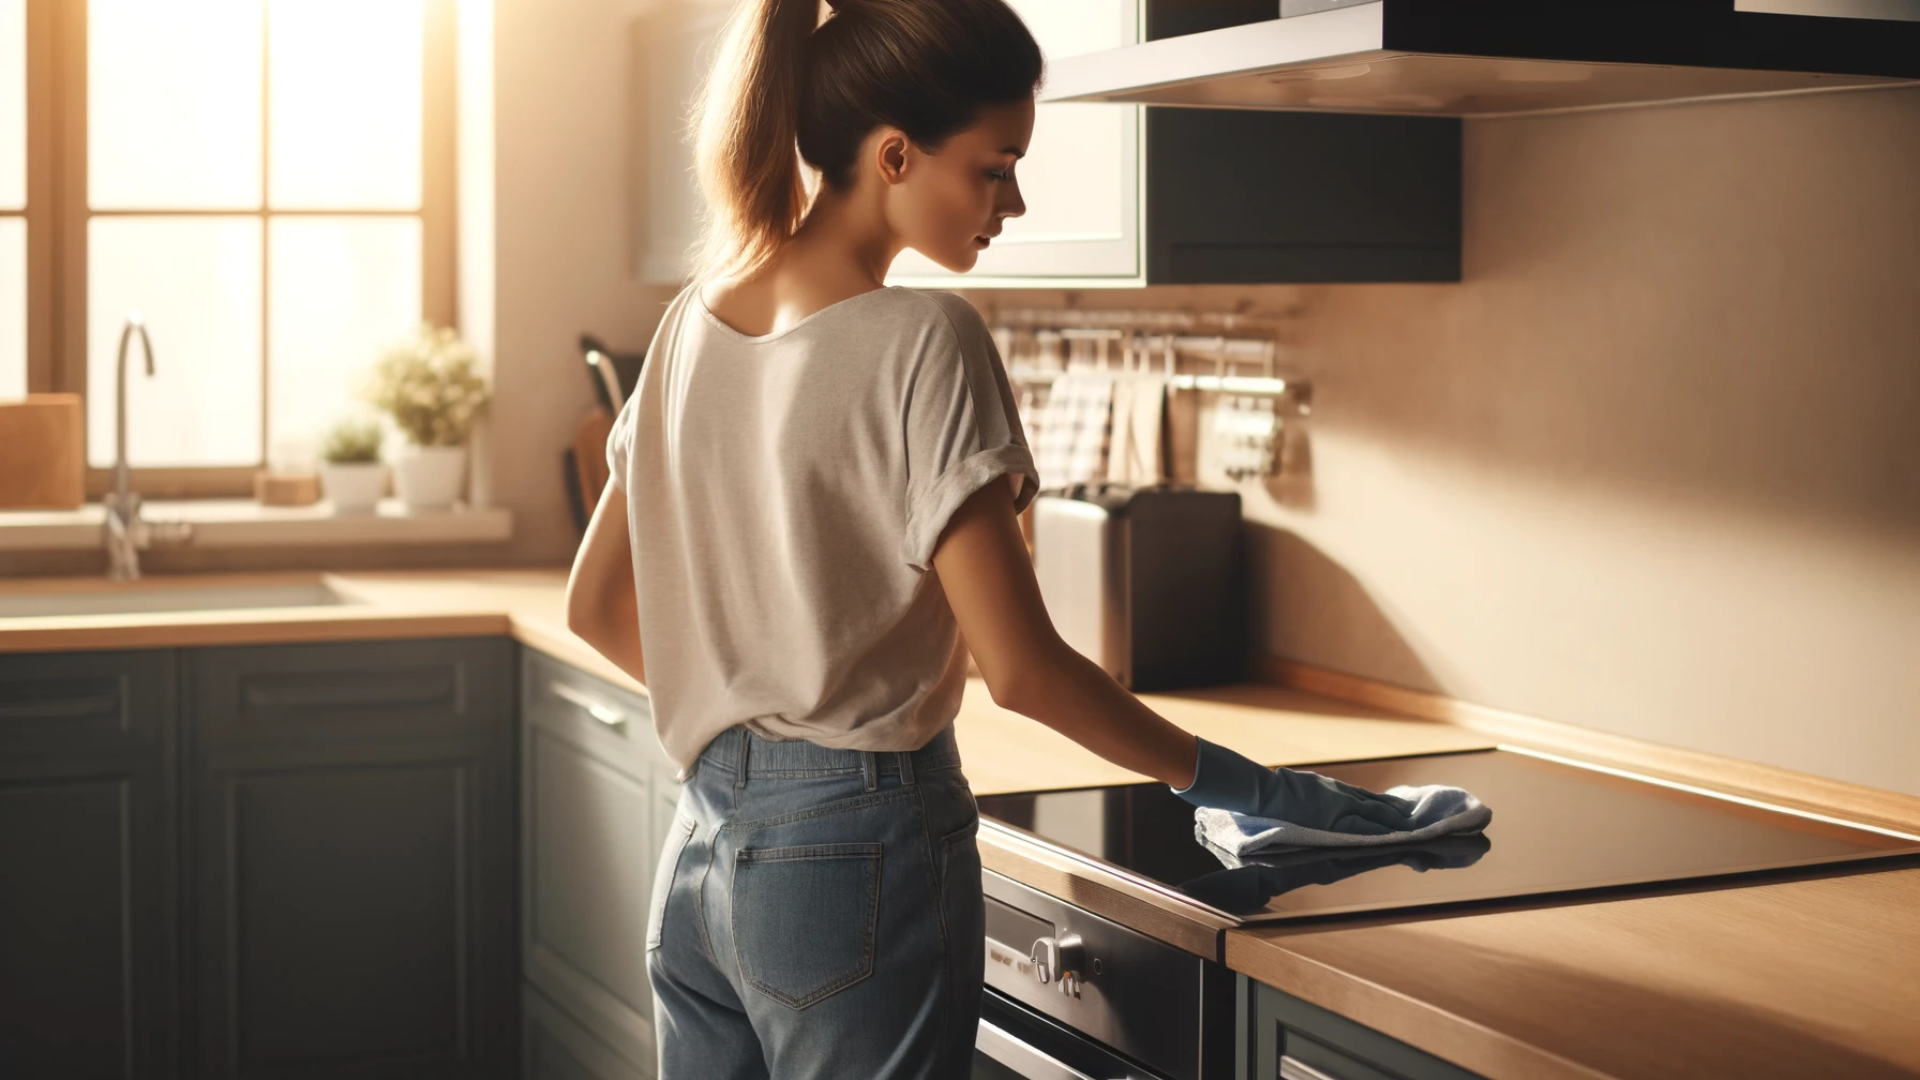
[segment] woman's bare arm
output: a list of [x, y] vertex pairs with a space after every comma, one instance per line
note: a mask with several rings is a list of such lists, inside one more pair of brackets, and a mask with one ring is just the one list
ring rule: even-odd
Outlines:
[[995, 703], [1049, 726], [1111, 762], [1181, 789], [1191, 784], [1198, 747], [1194, 736], [1152, 711], [1093, 662], [1064, 643], [1046, 611], [1013, 505], [1010, 484], [987, 483], [954, 513], [931, 559], [966, 642]]
[[624, 493], [613, 482], [607, 482], [591, 517], [569, 575], [566, 592], [565, 608], [567, 628], [643, 685], [646, 679], [643, 652], [638, 623], [632, 553]]

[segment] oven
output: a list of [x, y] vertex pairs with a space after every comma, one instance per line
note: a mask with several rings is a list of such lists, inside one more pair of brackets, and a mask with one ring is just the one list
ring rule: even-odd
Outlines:
[[982, 1080], [1224, 1080], [1236, 1072], [1235, 978], [1223, 965], [1138, 932], [989, 870], [983, 872], [986, 915], [986, 980], [972, 1076]]

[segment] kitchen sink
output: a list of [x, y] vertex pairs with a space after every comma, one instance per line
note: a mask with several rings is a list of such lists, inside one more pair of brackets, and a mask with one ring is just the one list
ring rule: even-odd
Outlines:
[[21, 617], [201, 611], [328, 606], [355, 603], [321, 581], [266, 583], [185, 585], [144, 581], [91, 584], [83, 588], [0, 592], [0, 618]]

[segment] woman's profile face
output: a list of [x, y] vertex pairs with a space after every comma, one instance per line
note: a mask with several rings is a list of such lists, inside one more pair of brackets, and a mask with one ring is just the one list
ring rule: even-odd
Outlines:
[[969, 271], [1007, 219], [1025, 212], [1015, 165], [1028, 149], [1034, 122], [1034, 101], [1029, 97], [1019, 102], [985, 108], [975, 123], [949, 137], [938, 150], [930, 152], [905, 142], [900, 152], [904, 162], [889, 192], [887, 219], [903, 243], [955, 273]]

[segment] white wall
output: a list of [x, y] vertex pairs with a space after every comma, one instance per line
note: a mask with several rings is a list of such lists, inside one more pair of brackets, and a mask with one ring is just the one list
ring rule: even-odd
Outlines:
[[639, 285], [630, 271], [628, 92], [628, 22], [647, 5], [636, 0], [494, 0], [493, 338], [496, 390], [489, 427], [488, 498], [515, 511], [515, 539], [498, 562], [553, 564], [570, 560], [577, 544], [562, 485], [561, 456], [594, 397], [575, 342], [582, 331], [592, 332], [616, 348], [644, 349], [673, 290]]

